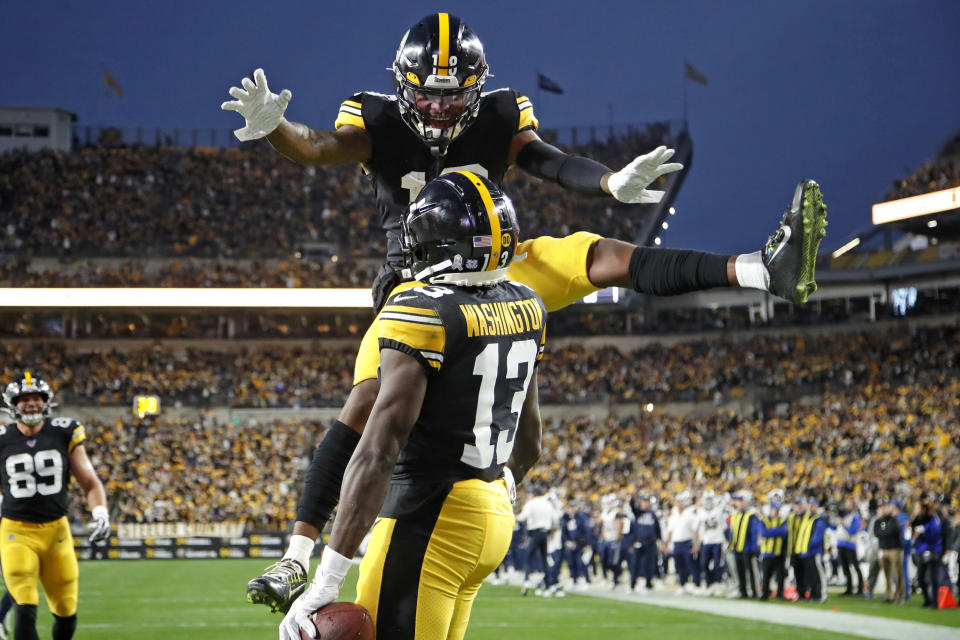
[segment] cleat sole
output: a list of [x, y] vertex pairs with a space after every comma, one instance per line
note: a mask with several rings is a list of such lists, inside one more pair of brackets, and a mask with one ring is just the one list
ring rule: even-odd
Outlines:
[[802, 207], [802, 215], [804, 231], [802, 241], [803, 267], [796, 288], [793, 302], [799, 304], [806, 302], [808, 296], [817, 290], [817, 285], [815, 281], [815, 269], [817, 256], [821, 242], [826, 234], [825, 227], [827, 226], [826, 209], [820, 189], [816, 182], [808, 179], [802, 192], [802, 203], [795, 203]]

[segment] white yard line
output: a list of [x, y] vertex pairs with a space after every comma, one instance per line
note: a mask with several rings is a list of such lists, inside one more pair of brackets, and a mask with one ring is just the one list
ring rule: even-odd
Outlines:
[[759, 603], [750, 601], [712, 597], [683, 596], [661, 594], [635, 595], [594, 588], [570, 592], [580, 595], [700, 612], [710, 614], [841, 633], [879, 640], [901, 640], [919, 638], [926, 640], [959, 640], [960, 628], [867, 615], [814, 609], [798, 606]]

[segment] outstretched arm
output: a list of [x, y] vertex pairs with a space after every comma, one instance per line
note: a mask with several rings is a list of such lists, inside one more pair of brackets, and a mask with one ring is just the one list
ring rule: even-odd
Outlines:
[[569, 154], [556, 147], [545, 142], [532, 130], [524, 130], [514, 136], [508, 155], [509, 162], [534, 175], [557, 183], [569, 190], [589, 195], [611, 194], [617, 201], [628, 203], [658, 203], [662, 198], [665, 192], [646, 188], [660, 177], [682, 169], [683, 164], [666, 162], [674, 155], [674, 150], [661, 146], [647, 154], [639, 156], [619, 171], [615, 172], [601, 163], [585, 157]]
[[239, 113], [245, 120], [245, 126], [233, 132], [240, 141], [256, 140], [265, 137], [279, 151], [293, 161], [303, 164], [335, 165], [351, 162], [362, 162], [371, 158], [372, 144], [368, 135], [361, 127], [345, 126], [336, 131], [313, 130], [302, 124], [288, 121], [283, 116], [293, 94], [286, 89], [277, 94], [271, 93], [263, 69], [256, 69], [252, 78], [242, 78], [242, 88], [232, 86], [229, 91], [234, 100], [222, 103], [221, 109]]

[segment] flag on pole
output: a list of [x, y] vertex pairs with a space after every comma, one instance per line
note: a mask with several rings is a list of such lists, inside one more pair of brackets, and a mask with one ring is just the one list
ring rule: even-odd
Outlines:
[[538, 80], [538, 88], [548, 92], [559, 94], [563, 94], [564, 92], [561, 86], [551, 79], [539, 73], [537, 74]]
[[113, 90], [117, 97], [122, 97], [123, 91], [110, 72], [106, 70], [103, 70], [104, 80], [104, 85], [109, 88]]
[[704, 74], [695, 68], [688, 62], [685, 61], [686, 72], [685, 79], [691, 80], [702, 85], [708, 85], [708, 77]]

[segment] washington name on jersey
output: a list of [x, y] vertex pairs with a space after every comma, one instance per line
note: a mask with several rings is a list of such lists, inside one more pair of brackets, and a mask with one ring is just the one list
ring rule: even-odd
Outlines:
[[454, 482], [475, 478], [490, 482], [502, 476], [502, 470], [512, 451], [518, 419], [536, 363], [542, 355], [547, 313], [540, 299], [528, 286], [509, 281], [490, 287], [467, 288], [410, 282], [399, 286], [379, 314], [379, 349], [397, 349], [414, 357], [428, 374], [428, 383], [420, 415], [396, 465], [381, 516], [397, 517], [411, 513], [420, 505], [446, 495]]
[[25, 436], [14, 422], [0, 426], [0, 486], [3, 494], [2, 517], [27, 522], [42, 523], [56, 520], [67, 514], [69, 503], [70, 455], [75, 447], [85, 440], [84, 427], [74, 419], [62, 417], [45, 418], [39, 431], [33, 436]]
[[420, 138], [402, 121], [396, 97], [370, 92], [358, 93], [343, 102], [335, 122], [336, 129], [348, 125], [365, 129], [372, 142], [372, 155], [363, 166], [373, 183], [381, 224], [387, 236], [387, 261], [398, 268], [402, 263], [402, 254], [399, 243], [400, 219], [425, 184], [442, 174], [458, 170], [469, 170], [500, 184], [507, 169], [510, 145], [515, 134], [524, 130], [538, 128], [538, 123], [529, 99], [510, 89], [501, 89], [481, 95], [477, 118], [449, 146], [446, 155], [435, 157]]

